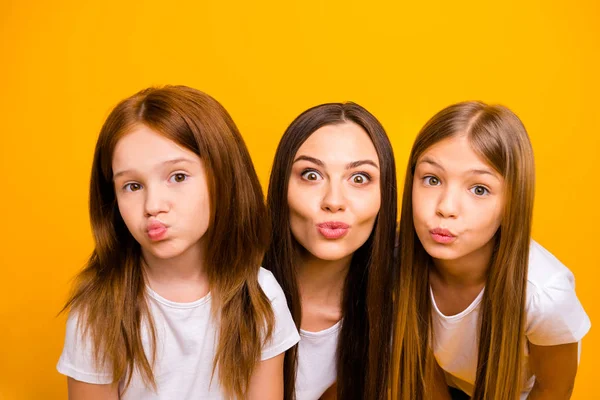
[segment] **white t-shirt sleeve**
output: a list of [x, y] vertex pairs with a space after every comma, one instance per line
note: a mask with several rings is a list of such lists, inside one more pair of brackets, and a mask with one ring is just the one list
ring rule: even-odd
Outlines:
[[99, 370], [95, 365], [93, 357], [93, 347], [88, 335], [84, 338], [82, 331], [78, 325], [78, 318], [77, 313], [71, 312], [67, 321], [64, 347], [57, 365], [57, 370], [62, 374], [83, 382], [95, 384], [107, 384], [112, 383], [113, 379], [111, 372], [107, 370]]
[[588, 331], [591, 325], [590, 321], [575, 293], [574, 275], [564, 266], [564, 269], [553, 276], [541, 286], [530, 285], [528, 289], [533, 291], [527, 313], [527, 319], [526, 336], [531, 343], [542, 346], [548, 346], [579, 342]]
[[300, 341], [300, 337], [287, 305], [286, 299], [282, 289], [271, 272], [261, 267], [259, 273], [258, 279], [262, 289], [270, 301], [273, 310], [275, 322], [274, 330], [270, 339], [263, 348], [261, 355], [261, 361], [274, 357], [284, 352]]

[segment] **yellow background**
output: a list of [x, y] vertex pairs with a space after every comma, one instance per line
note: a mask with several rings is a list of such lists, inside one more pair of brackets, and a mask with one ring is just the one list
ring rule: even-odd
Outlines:
[[[400, 1], [335, 0], [323, 1], [150, 1], [126, 4], [119, 1], [56, 1], [0, 0], [0, 164], [2, 175], [0, 208], [0, 399], [66, 399], [65, 378], [56, 372], [55, 365], [62, 348], [65, 318], [56, 316], [67, 296], [71, 279], [83, 265], [93, 246], [87, 217], [87, 193], [93, 147], [102, 122], [116, 102], [148, 85], [184, 84], [204, 90], [221, 101], [234, 117], [248, 144], [262, 183], [266, 185], [275, 148], [283, 131], [298, 113], [321, 102], [353, 100], [365, 106], [383, 122], [393, 142], [401, 180], [412, 141], [425, 121], [441, 108], [459, 100], [474, 99], [507, 104], [523, 119], [533, 141], [538, 172], [533, 236], [575, 272], [578, 295], [593, 322], [600, 320], [598, 241], [600, 224], [599, 111], [600, 4], [596, 1]], [[600, 354], [597, 326], [585, 337], [574, 399], [600, 398], [596, 368]]]

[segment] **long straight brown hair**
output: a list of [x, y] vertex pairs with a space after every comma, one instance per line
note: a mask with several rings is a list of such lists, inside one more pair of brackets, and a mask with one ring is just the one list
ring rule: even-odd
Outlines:
[[419, 240], [414, 229], [412, 193], [415, 167], [422, 154], [434, 144], [459, 134], [466, 134], [474, 151], [505, 178], [505, 203], [500, 227], [495, 236], [495, 248], [490, 262], [481, 306], [478, 357], [474, 394], [472, 398], [477, 400], [518, 399], [521, 391], [521, 369], [525, 312], [525, 298], [534, 192], [534, 167], [533, 152], [526, 130], [517, 116], [505, 107], [477, 102], [464, 102], [447, 107], [429, 120], [416, 138], [410, 156], [406, 174], [401, 215], [399, 239], [400, 282], [395, 294], [398, 301], [393, 348], [392, 398], [406, 400], [430, 399], [434, 360], [430, 345], [432, 340], [431, 309], [429, 286], [429, 271], [431, 260]]
[[[293, 121], [284, 134], [277, 149], [271, 174], [267, 200], [267, 205], [272, 223], [272, 241], [262, 265], [272, 271], [283, 289], [296, 326], [300, 328], [302, 313], [297, 277], [300, 244], [292, 236], [289, 219], [290, 210], [287, 199], [288, 185], [294, 158], [299, 148], [313, 132], [324, 126], [351, 122], [357, 124], [365, 130], [373, 143], [379, 159], [381, 175], [381, 206], [374, 228], [366, 242], [354, 253], [345, 283], [342, 304], [343, 321], [337, 348], [337, 398], [347, 400], [358, 399], [382, 399], [386, 396], [387, 372], [391, 354], [390, 342], [393, 318], [392, 290], [394, 286], [394, 264], [392, 259], [397, 211], [397, 186], [393, 150], [384, 129], [374, 116], [362, 107], [354, 103], [329, 103], [314, 107], [304, 112]], [[297, 362], [297, 347], [295, 346], [286, 353], [284, 365], [285, 399], [294, 399]]]
[[[124, 381], [126, 388], [136, 367], [148, 386], [155, 389], [156, 385], [152, 369], [156, 347], [156, 333], [145, 295], [145, 280], [140, 259], [142, 250], [126, 227], [118, 209], [113, 182], [112, 159], [117, 141], [137, 126], [144, 125], [198, 155], [205, 164], [210, 196], [210, 221], [206, 236], [207, 244], [203, 264], [207, 274], [213, 301], [213, 318], [220, 324], [213, 370], [218, 366], [220, 383], [225, 396], [242, 398], [247, 389], [254, 367], [259, 360], [263, 343], [270, 338], [275, 318], [269, 301], [258, 284], [258, 269], [269, 240], [269, 227], [263, 193], [248, 152], [235, 124], [225, 109], [213, 98], [197, 90], [182, 86], [168, 86], [143, 90], [119, 103], [109, 115], [101, 130], [95, 150], [90, 187], [90, 215], [95, 247], [86, 267], [77, 277], [73, 293], [63, 309], [77, 312], [80, 326], [91, 340], [97, 365], [111, 368], [114, 382]], [[145, 322], [149, 328], [152, 342], [151, 358], [145, 354], [142, 342], [142, 330]]]

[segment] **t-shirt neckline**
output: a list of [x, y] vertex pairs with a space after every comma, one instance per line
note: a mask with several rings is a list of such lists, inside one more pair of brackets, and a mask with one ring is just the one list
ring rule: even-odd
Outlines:
[[196, 308], [208, 302], [211, 298], [211, 293], [209, 292], [204, 296], [194, 301], [190, 302], [177, 302], [169, 300], [163, 297], [153, 290], [150, 286], [146, 285], [145, 288], [148, 295], [153, 298], [160, 303], [171, 308], [184, 309]]
[[434, 309], [438, 316], [447, 321], [454, 321], [459, 320], [463, 318], [472, 312], [480, 303], [482, 299], [485, 287], [481, 290], [475, 299], [469, 305], [469, 306], [459, 313], [454, 315], [448, 316], [442, 313], [439, 309], [436, 303], [432, 288], [430, 287], [430, 295], [433, 309]]

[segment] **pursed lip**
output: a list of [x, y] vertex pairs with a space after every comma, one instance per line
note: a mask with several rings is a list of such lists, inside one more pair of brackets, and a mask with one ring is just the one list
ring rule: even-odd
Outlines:
[[342, 237], [346, 235], [350, 227], [351, 226], [347, 224], [339, 221], [328, 221], [316, 224], [318, 231], [322, 235], [327, 239], [337, 239]]
[[456, 235], [449, 230], [448, 229], [440, 228], [434, 228], [429, 231], [434, 241], [439, 242], [437, 243], [447, 244], [452, 242], [456, 239], [457, 235]]
[[163, 239], [166, 235], [168, 228], [168, 226], [160, 221], [156, 220], [152, 220], [147, 224], [146, 232], [149, 238], [153, 241], [157, 241]]

